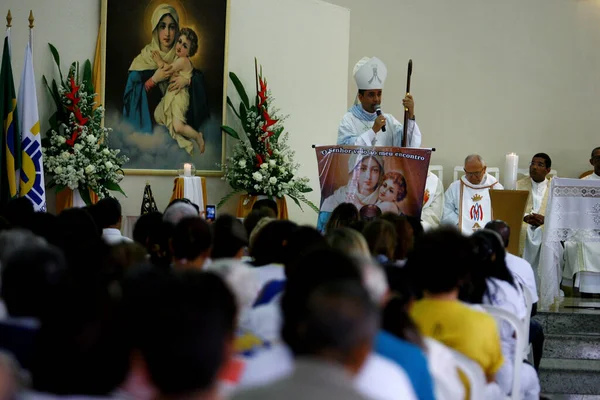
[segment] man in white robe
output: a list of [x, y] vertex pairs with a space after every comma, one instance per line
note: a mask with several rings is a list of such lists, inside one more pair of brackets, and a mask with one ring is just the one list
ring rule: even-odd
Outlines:
[[548, 198], [548, 189], [550, 185], [550, 179], [548, 175], [551, 170], [551, 159], [546, 153], [539, 153], [534, 155], [529, 167], [529, 176], [518, 181], [516, 186], [517, 190], [525, 190], [530, 192], [526, 205], [526, 208], [521, 229], [520, 246], [519, 252], [526, 261], [530, 263], [534, 270], [537, 271], [540, 259], [540, 253], [543, 234], [543, 228]]
[[481, 156], [474, 154], [466, 157], [464, 165], [465, 175], [451, 184], [445, 194], [444, 209], [441, 224], [456, 226], [464, 234], [469, 235], [485, 226], [485, 224], [493, 219], [489, 189], [503, 189], [503, 186], [491, 175], [487, 174], [487, 168], [485, 162]]
[[444, 206], [444, 195], [443, 184], [441, 180], [438, 176], [428, 171], [425, 189], [421, 219], [422, 225], [425, 231], [433, 229], [439, 226], [442, 219]]
[[[390, 114], [377, 115], [377, 110], [381, 105], [384, 83], [387, 76], [387, 70], [385, 64], [376, 57], [369, 58], [365, 57], [355, 65], [353, 73], [358, 89], [358, 104], [354, 105], [343, 117], [339, 126], [337, 144], [346, 145], [369, 146], [401, 146], [403, 133], [403, 125]], [[414, 108], [414, 102], [411, 95], [407, 94], [403, 100], [403, 106], [408, 110], [409, 116], [407, 135], [408, 133], [407, 147], [419, 147], [421, 143], [421, 133], [415, 121]]]
[[[590, 242], [581, 242], [567, 241], [565, 245], [563, 279], [562, 286], [573, 286], [578, 288], [581, 293], [600, 293], [600, 243]], [[581, 179], [588, 180], [600, 180], [600, 147], [596, 147], [592, 152], [589, 162], [594, 168], [594, 172]]]

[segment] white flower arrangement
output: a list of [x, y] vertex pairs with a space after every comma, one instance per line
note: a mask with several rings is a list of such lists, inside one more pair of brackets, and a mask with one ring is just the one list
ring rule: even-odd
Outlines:
[[305, 193], [312, 192], [308, 178], [295, 176], [300, 165], [293, 162], [295, 153], [288, 145], [288, 133], [284, 133], [283, 123], [288, 116], [280, 118], [277, 114], [279, 110], [273, 107], [273, 98], [267, 88], [267, 81], [260, 75], [256, 74], [257, 86], [257, 92], [255, 104], [251, 105], [245, 90], [237, 76], [231, 71], [230, 77], [242, 100], [239, 111], [234, 108], [232, 101], [228, 97], [228, 103], [240, 120], [243, 127], [243, 132], [239, 133], [229, 126], [222, 126], [223, 130], [237, 141], [231, 155], [224, 166], [224, 178], [234, 190], [219, 202], [218, 207], [223, 204], [236, 193], [243, 192], [253, 195], [265, 195], [280, 198], [288, 196], [302, 209], [300, 202], [304, 202], [318, 213], [318, 208], [305, 197]]
[[[119, 184], [123, 177], [122, 165], [129, 159], [119, 154], [121, 150], [108, 148], [108, 136], [111, 129], [102, 126], [104, 110], [101, 106], [94, 108], [96, 95], [91, 84], [91, 75], [84, 72], [82, 81], [77, 85], [78, 69], [77, 63], [73, 63], [65, 82], [61, 74], [60, 87], [53, 81], [52, 88], [45, 81], [57, 106], [57, 111], [50, 119], [51, 127], [43, 144], [44, 167], [51, 178], [47, 186], [56, 186], [58, 191], [67, 188], [74, 190], [78, 189], [82, 198], [87, 204], [91, 204], [90, 189], [100, 198], [108, 196], [110, 191], [118, 191], [124, 194]], [[56, 50], [50, 45], [56, 60], [57, 56]], [[86, 61], [86, 72], [90, 61]]]

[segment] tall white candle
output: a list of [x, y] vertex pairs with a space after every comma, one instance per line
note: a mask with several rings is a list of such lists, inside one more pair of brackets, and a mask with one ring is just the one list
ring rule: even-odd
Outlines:
[[505, 169], [504, 188], [508, 190], [515, 190], [516, 186], [518, 170], [518, 162], [519, 158], [517, 154], [513, 153], [510, 153], [506, 155]]
[[188, 163], [185, 163], [183, 167], [184, 172], [184, 176], [189, 177], [192, 175], [192, 164]]

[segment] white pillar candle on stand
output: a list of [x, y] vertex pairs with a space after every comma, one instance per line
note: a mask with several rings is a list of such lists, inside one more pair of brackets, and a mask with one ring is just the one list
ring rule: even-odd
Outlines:
[[505, 170], [504, 187], [507, 190], [515, 190], [516, 186], [518, 170], [518, 162], [519, 158], [517, 154], [513, 153], [506, 154]]
[[192, 164], [188, 163], [185, 163], [183, 167], [184, 172], [184, 176], [188, 177], [192, 176]]

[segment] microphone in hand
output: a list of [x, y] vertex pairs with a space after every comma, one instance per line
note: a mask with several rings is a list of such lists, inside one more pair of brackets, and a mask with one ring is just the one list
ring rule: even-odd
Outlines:
[[[381, 108], [378, 104], [376, 107], [375, 105], [375, 109], [377, 116], [381, 116], [382, 114]], [[382, 133], [383, 132], [386, 132], [386, 128], [384, 124], [381, 128]]]

